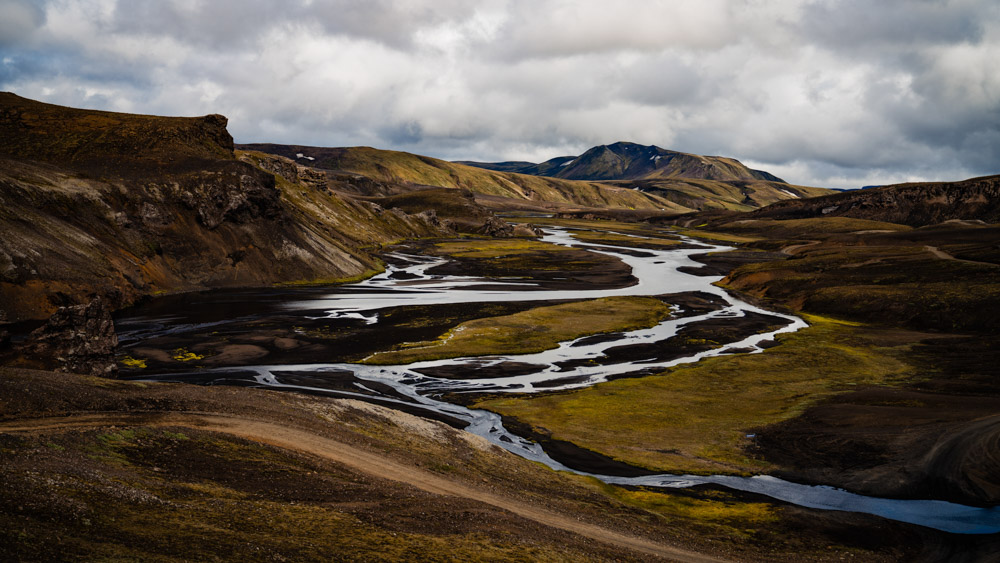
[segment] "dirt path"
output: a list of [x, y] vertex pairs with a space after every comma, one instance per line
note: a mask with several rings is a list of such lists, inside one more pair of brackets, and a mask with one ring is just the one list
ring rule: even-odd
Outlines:
[[575, 533], [597, 541], [676, 561], [700, 563], [724, 561], [713, 557], [622, 534], [557, 513], [465, 485], [430, 472], [294, 427], [247, 418], [207, 413], [152, 413], [131, 415], [115, 414], [94, 414], [13, 421], [0, 423], [0, 432], [39, 432], [129, 425], [183, 427], [222, 433], [278, 447], [310, 454], [339, 463], [366, 474], [411, 485], [434, 494], [456, 496], [474, 500], [500, 508], [541, 524]]
[[932, 246], [924, 246], [924, 250], [929, 252], [936, 257], [940, 259], [951, 260], [959, 260], [948, 253], [941, 250], [936, 247]]
[[816, 245], [820, 244], [821, 241], [815, 240], [810, 241], [802, 244], [798, 244], [785, 247], [781, 249], [781, 252], [787, 255], [794, 255], [798, 252], [805, 248]]

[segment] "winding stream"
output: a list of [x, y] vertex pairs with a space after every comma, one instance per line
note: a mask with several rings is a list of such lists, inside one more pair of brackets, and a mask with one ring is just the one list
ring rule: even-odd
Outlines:
[[[805, 507], [866, 513], [955, 533], [984, 534], [1000, 532], [1000, 507], [978, 508], [940, 501], [884, 499], [859, 495], [831, 487], [802, 485], [767, 476], [741, 477], [721, 475], [703, 476], [666, 474], [629, 477], [585, 473], [556, 461], [538, 444], [506, 431], [498, 414], [448, 403], [436, 398], [446, 393], [528, 393], [585, 387], [625, 374], [657, 370], [738, 350], [745, 353], [762, 352], [761, 343], [772, 340], [776, 334], [796, 331], [808, 325], [797, 317], [766, 311], [739, 300], [711, 284], [715, 279], [678, 272], [680, 266], [701, 266], [689, 258], [693, 254], [729, 249], [723, 246], [636, 251], [610, 245], [578, 242], [563, 230], [551, 229], [541, 240], [556, 244], [583, 247], [595, 252], [613, 255], [628, 263], [639, 283], [621, 289], [570, 291], [545, 289], [524, 280], [501, 281], [461, 276], [437, 276], [427, 273], [446, 258], [396, 254], [385, 273], [316, 299], [291, 301], [283, 307], [310, 318], [353, 319], [377, 325], [380, 310], [405, 305], [592, 299], [611, 296], [649, 296], [692, 291], [706, 292], [722, 299], [728, 305], [712, 312], [668, 319], [654, 327], [599, 339], [585, 338], [561, 343], [558, 348], [535, 354], [460, 358], [387, 366], [340, 363], [251, 366], [198, 371], [198, 379], [224, 382], [236, 376], [251, 377], [254, 385], [293, 391], [354, 397], [396, 407], [421, 410], [462, 422], [465, 429], [512, 453], [556, 469], [595, 477], [609, 484], [677, 488], [709, 484], [760, 494]], [[674, 336], [685, 325], [714, 318], [741, 317], [751, 312], [782, 318], [788, 323], [772, 332], [753, 335], [723, 347], [667, 361], [654, 358], [609, 362], [604, 351], [624, 345], [659, 342]], [[481, 369], [509, 362], [530, 366], [516, 374], [495, 378], [472, 380], [433, 377], [421, 372], [441, 373], [441, 368]], [[351, 374], [357, 391], [331, 390], [307, 383], [333, 374]], [[185, 381], [188, 374], [168, 374], [141, 379]]]

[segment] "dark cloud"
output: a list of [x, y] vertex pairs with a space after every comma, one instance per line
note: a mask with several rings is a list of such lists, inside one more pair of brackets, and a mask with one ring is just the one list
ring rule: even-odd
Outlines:
[[807, 5], [802, 16], [801, 27], [803, 39], [839, 50], [881, 56], [886, 48], [920, 48], [935, 44], [979, 42], [984, 34], [984, 21], [997, 16], [998, 7], [988, 2], [968, 2], [960, 0], [881, 0], [874, 2], [863, 0], [821, 0]]

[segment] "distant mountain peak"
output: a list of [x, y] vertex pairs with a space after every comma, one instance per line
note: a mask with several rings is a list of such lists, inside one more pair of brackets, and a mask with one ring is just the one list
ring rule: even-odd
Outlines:
[[782, 179], [764, 171], [750, 169], [735, 159], [715, 156], [705, 156], [669, 150], [653, 145], [646, 145], [625, 141], [619, 141], [614, 143], [592, 147], [579, 156], [558, 157], [542, 163], [511, 162], [495, 163], [461, 162], [469, 165], [494, 170], [574, 180], [605, 181], [677, 178], [689, 178], [726, 181], [764, 181], [786, 183]]

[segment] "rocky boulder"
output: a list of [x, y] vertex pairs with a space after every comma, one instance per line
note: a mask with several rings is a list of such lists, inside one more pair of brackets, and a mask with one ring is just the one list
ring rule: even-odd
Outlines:
[[25, 343], [21, 345], [21, 354], [28, 362], [41, 364], [46, 368], [65, 373], [75, 373], [107, 377], [115, 377], [118, 370], [115, 357], [118, 341], [109, 305], [104, 298], [97, 296], [88, 304], [65, 307], [60, 307], [49, 319], [46, 324], [31, 333]]

